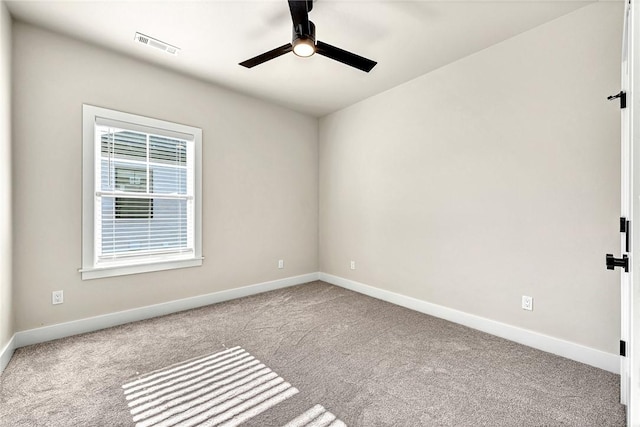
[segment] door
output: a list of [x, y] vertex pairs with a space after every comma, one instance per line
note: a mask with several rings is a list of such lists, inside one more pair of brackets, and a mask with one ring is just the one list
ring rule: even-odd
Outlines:
[[[609, 100], [618, 100], [621, 113], [621, 214], [620, 223], [621, 243], [621, 258], [616, 258], [611, 254], [607, 254], [606, 264], [608, 269], [621, 268], [620, 280], [621, 292], [620, 376], [620, 402], [628, 406], [631, 390], [630, 376], [631, 372], [630, 359], [628, 355], [631, 346], [632, 286], [633, 278], [631, 273], [632, 253], [632, 244], [633, 190], [632, 180], [634, 176], [633, 171], [632, 132], [631, 108], [627, 102], [627, 97], [630, 92], [632, 64], [631, 58], [632, 38], [632, 25], [631, 0], [625, 1], [621, 72], [621, 90], [618, 94], [610, 96]], [[637, 226], [639, 222], [633, 221], [633, 225]]]
[[[631, 63], [630, 56], [632, 40], [631, 2], [626, 0], [625, 5], [622, 53], [620, 105], [621, 117], [621, 220], [620, 224], [621, 238], [621, 251], [624, 257], [630, 258], [633, 250], [631, 224], [638, 225], [635, 221], [630, 221], [633, 216], [633, 170], [631, 114], [632, 109], [627, 100], [631, 85]], [[629, 407], [631, 366], [629, 356], [631, 341], [631, 327], [632, 275], [629, 270], [621, 270], [621, 339], [620, 350], [621, 354], [620, 361], [620, 396], [621, 402]]]
[[[634, 224], [640, 224], [640, 97], [634, 91], [640, 84], [640, 5], [639, 0], [627, 0], [625, 7], [625, 46], [623, 66], [623, 83], [628, 89], [627, 108], [622, 117], [624, 136], [630, 149], [627, 160], [630, 176], [628, 177], [631, 189], [627, 189], [629, 195], [631, 212]], [[622, 300], [627, 316], [627, 324], [622, 327], [631, 341], [627, 344], [626, 370], [621, 378], [621, 383], [626, 390], [627, 406], [627, 425], [632, 426], [640, 426], [640, 340], [635, 339], [640, 333], [640, 256], [632, 260], [633, 272]], [[635, 242], [640, 242], [640, 228], [635, 226], [631, 246], [632, 251]]]

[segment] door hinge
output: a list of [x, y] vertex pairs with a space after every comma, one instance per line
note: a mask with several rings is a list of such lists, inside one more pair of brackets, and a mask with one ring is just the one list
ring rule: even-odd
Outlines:
[[620, 356], [626, 357], [626, 342], [622, 340], [620, 340]]
[[620, 108], [625, 110], [626, 106], [626, 92], [622, 91], [621, 90], [618, 94], [612, 95], [607, 97], [607, 100], [613, 100], [619, 98], [620, 100]]
[[620, 231], [621, 233], [625, 233], [625, 252], [630, 252], [630, 221], [625, 218], [626, 217], [621, 217], [620, 220]]

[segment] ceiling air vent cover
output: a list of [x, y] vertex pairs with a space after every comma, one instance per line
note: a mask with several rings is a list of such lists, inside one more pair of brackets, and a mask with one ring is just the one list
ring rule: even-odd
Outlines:
[[164, 42], [146, 35], [140, 33], [136, 33], [134, 40], [138, 42], [149, 46], [163, 51], [169, 54], [177, 55], [180, 50], [181, 49], [177, 47]]

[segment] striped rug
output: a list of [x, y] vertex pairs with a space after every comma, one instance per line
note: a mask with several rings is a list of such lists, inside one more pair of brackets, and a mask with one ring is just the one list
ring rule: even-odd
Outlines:
[[[139, 376], [122, 386], [134, 422], [137, 427], [148, 427], [237, 426], [298, 393], [297, 389], [239, 346], [213, 354], [190, 360]], [[346, 427], [344, 423], [320, 405], [315, 406], [286, 424], [287, 427]]]

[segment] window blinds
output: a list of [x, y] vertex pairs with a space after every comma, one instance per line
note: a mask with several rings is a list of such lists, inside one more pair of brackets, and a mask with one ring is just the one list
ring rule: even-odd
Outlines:
[[161, 134], [152, 128], [147, 130], [140, 126], [116, 126], [112, 123], [96, 123], [96, 169], [95, 250], [96, 264], [122, 263], [127, 261], [180, 259], [194, 256], [194, 141], [186, 135], [168, 132]]

